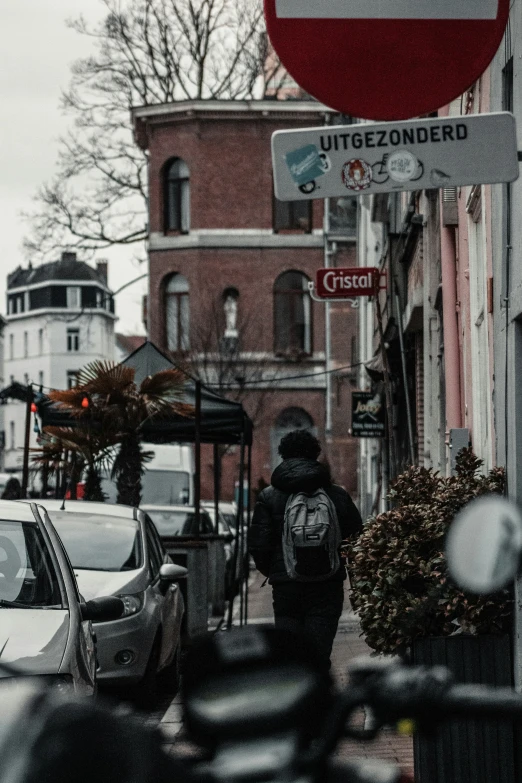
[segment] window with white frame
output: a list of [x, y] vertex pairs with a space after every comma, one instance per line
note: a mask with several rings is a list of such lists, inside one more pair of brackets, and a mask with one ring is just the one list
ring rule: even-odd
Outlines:
[[9, 349], [10, 359], [14, 359], [14, 334], [11, 333], [9, 336]]
[[74, 309], [79, 309], [81, 306], [81, 288], [76, 286], [67, 286], [67, 308]]
[[187, 351], [190, 347], [189, 334], [189, 282], [182, 274], [174, 274], [168, 280], [165, 287], [165, 314], [166, 340], [168, 349], [173, 352]]
[[40, 357], [43, 353], [43, 328], [38, 329], [38, 350]]
[[183, 233], [188, 233], [190, 229], [190, 174], [188, 166], [183, 160], [175, 158], [166, 166], [164, 178], [164, 208], [165, 232], [176, 231]]
[[15, 423], [14, 421], [10, 421], [10, 441], [9, 446], [10, 450], [15, 450]]
[[24, 358], [27, 358], [29, 353], [29, 345], [28, 332], [24, 330], [23, 337], [23, 352]]
[[77, 386], [78, 380], [78, 371], [76, 370], [68, 370], [67, 373], [67, 389], [71, 389]]
[[79, 328], [67, 328], [67, 352], [79, 352]]
[[279, 276], [274, 285], [274, 350], [277, 355], [298, 354], [310, 355], [312, 351], [312, 325], [311, 300], [308, 290], [308, 278], [302, 273], [298, 271], [287, 271]]

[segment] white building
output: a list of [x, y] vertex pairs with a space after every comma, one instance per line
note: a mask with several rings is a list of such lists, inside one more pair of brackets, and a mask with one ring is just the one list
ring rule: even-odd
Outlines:
[[[0, 389], [4, 387], [4, 335], [6, 322], [4, 317], [0, 314]], [[0, 404], [0, 471], [4, 471], [5, 432], [4, 413], [4, 408]]]
[[[115, 348], [114, 327], [115, 323], [114, 302], [107, 284], [107, 264], [99, 262], [96, 269], [76, 259], [76, 253], [64, 252], [60, 261], [27, 268], [20, 267], [7, 276], [7, 322], [4, 338], [4, 384], [8, 386], [12, 383], [33, 384], [35, 391], [42, 387], [44, 391], [69, 388], [75, 384], [78, 371], [87, 364], [97, 359], [113, 360]], [[25, 403], [12, 401], [3, 407], [5, 435], [5, 470], [20, 471], [22, 467], [26, 409]], [[36, 435], [31, 428], [31, 448], [36, 446]]]

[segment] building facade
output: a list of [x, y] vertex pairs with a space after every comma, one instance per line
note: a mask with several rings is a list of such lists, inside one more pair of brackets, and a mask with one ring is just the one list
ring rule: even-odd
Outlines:
[[[331, 123], [331, 112], [313, 101], [269, 100], [263, 101], [193, 101], [134, 109], [135, 140], [149, 155], [149, 254], [150, 286], [147, 313], [149, 339], [176, 360], [187, 363], [213, 390], [243, 402], [255, 425], [252, 471], [253, 487], [266, 484], [277, 461], [277, 445], [284, 432], [300, 427], [314, 429], [325, 444], [325, 453], [337, 481], [356, 492], [356, 443], [349, 435], [350, 392], [356, 380], [353, 369], [357, 315], [342, 303], [330, 307], [331, 341], [325, 340], [325, 304], [312, 301], [307, 285], [324, 264], [326, 251], [331, 264], [346, 265], [355, 261], [355, 198], [338, 199], [329, 205], [329, 225], [335, 230], [335, 243], [325, 243], [323, 201], [282, 203], [274, 199], [270, 143], [273, 131]], [[223, 457], [222, 497], [232, 497], [239, 455], [232, 449]], [[212, 457], [205, 452], [202, 470], [203, 496], [212, 497]]]
[[[101, 262], [96, 269], [76, 259], [75, 253], [63, 253], [60, 261], [17, 269], [7, 276], [7, 310], [4, 343], [4, 385], [8, 386], [15, 382], [33, 386], [35, 390], [65, 389], [75, 385], [78, 371], [88, 363], [97, 359], [113, 360], [115, 347], [114, 328], [115, 321], [114, 304], [107, 282], [107, 264]], [[10, 472], [21, 471], [25, 430], [26, 405], [20, 402], [11, 401], [3, 407], [5, 435], [5, 469]], [[36, 434], [31, 431], [31, 447], [36, 447]]]
[[[377, 302], [364, 302], [361, 312], [360, 337], [362, 360], [359, 384], [382, 390], [384, 405], [387, 388], [390, 425], [386, 442], [365, 442], [360, 449], [360, 482], [366, 498], [363, 510], [367, 514], [383, 509], [388, 482], [411, 463], [449, 474], [454, 470], [455, 457], [461, 447], [470, 444], [486, 472], [497, 463], [494, 409], [493, 319], [502, 304], [494, 295], [491, 210], [493, 187], [477, 185], [466, 187], [380, 195], [361, 199], [359, 227], [359, 265], [377, 265], [385, 276], [386, 285]], [[488, 70], [467, 92], [438, 112], [441, 117], [489, 112], [490, 102], [490, 74]]]

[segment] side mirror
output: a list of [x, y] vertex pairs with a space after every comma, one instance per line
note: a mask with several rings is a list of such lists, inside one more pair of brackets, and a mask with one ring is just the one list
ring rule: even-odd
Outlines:
[[166, 563], [161, 566], [159, 574], [161, 582], [169, 583], [173, 583], [187, 577], [188, 571], [185, 567], [171, 563]]
[[118, 619], [124, 614], [124, 605], [121, 599], [114, 596], [107, 596], [94, 599], [80, 604], [82, 620], [90, 620], [93, 622], [106, 622]]
[[471, 502], [457, 515], [450, 528], [446, 543], [446, 554], [449, 572], [456, 584], [464, 590], [477, 594], [493, 593], [507, 586], [517, 576], [522, 552], [522, 518], [517, 507], [501, 497], [490, 495]]

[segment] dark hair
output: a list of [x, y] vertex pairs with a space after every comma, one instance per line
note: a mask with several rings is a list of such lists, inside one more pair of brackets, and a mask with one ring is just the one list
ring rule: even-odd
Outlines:
[[286, 434], [281, 440], [278, 449], [278, 451], [282, 459], [303, 458], [316, 460], [322, 450], [318, 440], [310, 431], [301, 429], [292, 431]]
[[21, 489], [21, 485], [19, 481], [16, 477], [11, 477], [7, 482], [1, 497], [4, 499], [9, 499], [13, 500], [20, 499], [22, 495]]

